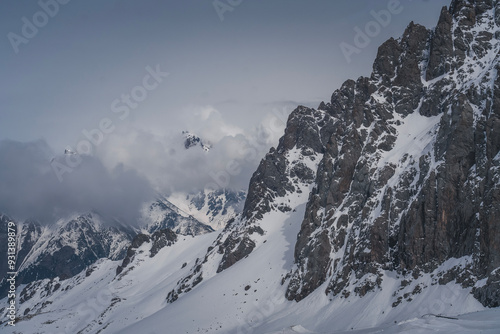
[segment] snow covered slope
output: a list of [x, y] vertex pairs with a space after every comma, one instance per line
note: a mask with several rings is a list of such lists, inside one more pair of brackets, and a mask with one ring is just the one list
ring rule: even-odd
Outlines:
[[[19, 333], [96, 333], [106, 328], [107, 332], [119, 332], [122, 328], [134, 323], [156, 312], [164, 306], [166, 293], [177, 279], [187, 270], [186, 265], [194, 262], [214, 239], [215, 233], [196, 237], [179, 236], [173, 244], [163, 247], [153, 257], [149, 253], [154, 244], [151, 240], [143, 243], [135, 250], [135, 256], [122, 273], [116, 274], [121, 261], [114, 261], [107, 259], [101, 259], [84, 271], [70, 279], [62, 280], [58, 278], [41, 280], [20, 287], [18, 301], [20, 308], [15, 330]], [[2, 332], [8, 332], [10, 327], [0, 327]]]
[[215, 230], [224, 228], [227, 222], [242, 211], [246, 195], [246, 191], [237, 191], [226, 189], [206, 189], [196, 194], [175, 193], [167, 197], [169, 201], [191, 215], [199, 221], [210, 226]]
[[142, 211], [142, 216], [141, 227], [151, 233], [157, 230], [168, 228], [172, 229], [175, 233], [183, 235], [196, 235], [208, 233], [214, 231], [211, 227], [201, 222], [191, 215], [182, 210], [164, 197], [161, 197], [152, 203], [145, 204]]
[[[41, 225], [35, 221], [28, 221], [24, 223], [17, 223], [18, 229], [17, 253], [18, 257], [16, 262], [18, 274], [17, 283], [29, 283], [36, 280], [58, 277], [64, 279], [74, 276], [82, 271], [99, 259], [106, 258], [113, 260], [120, 260], [125, 256], [127, 249], [134, 236], [142, 230], [150, 234], [162, 229], [168, 228], [180, 235], [196, 235], [208, 233], [214, 231], [211, 227], [200, 222], [184, 212], [165, 199], [160, 196], [158, 200], [144, 205], [141, 221], [134, 227], [123, 225], [116, 221], [111, 221], [94, 212], [83, 214], [74, 214], [73, 216], [60, 219], [52, 225]], [[6, 285], [4, 278], [7, 271], [5, 267], [1, 267], [0, 295], [4, 296]], [[13, 220], [3, 215], [0, 218], [0, 225], [6, 227], [1, 230], [7, 232], [6, 223]], [[6, 238], [6, 234], [0, 232], [0, 238]], [[6, 254], [7, 242], [2, 243]]]
[[[192, 292], [185, 295], [174, 303], [167, 303], [168, 293], [190, 272], [190, 268], [202, 263], [214, 273], [217, 269], [211, 258], [205, 259], [205, 251], [219, 236], [215, 233], [194, 237], [181, 237], [172, 245], [161, 249], [154, 257], [150, 257], [151, 242], [146, 242], [138, 247], [135, 258], [121, 274], [115, 274], [120, 262], [102, 259], [77, 276], [62, 282], [58, 279], [38, 281], [22, 287], [20, 297], [24, 301], [20, 309], [21, 315], [15, 329], [22, 333], [201, 333], [331, 333], [344, 332], [371, 333], [380, 332], [395, 333], [410, 329], [428, 333], [434, 331], [449, 333], [455, 330], [488, 330], [493, 334], [500, 324], [500, 310], [488, 311], [474, 299], [470, 292], [453, 283], [445, 285], [433, 284], [430, 275], [423, 277], [419, 284], [427, 284], [428, 288], [411, 297], [412, 301], [403, 300], [403, 307], [392, 307], [397, 300], [394, 291], [413, 292], [417, 284], [400, 287], [401, 279], [391, 272], [385, 277], [381, 292], [362, 297], [339, 298], [332, 301], [319, 289], [299, 303], [288, 301], [285, 297], [286, 286], [282, 286], [282, 278], [293, 265], [293, 244], [300, 225], [300, 215], [305, 213], [306, 192], [301, 195], [291, 194], [282, 198], [281, 203], [287, 203], [293, 210], [288, 212], [272, 212], [265, 214], [259, 225], [267, 229], [252, 254], [219, 274], [205, 276]], [[459, 320], [436, 318], [432, 315], [444, 315], [454, 318], [460, 313]], [[449, 268], [460, 263], [446, 263]]]

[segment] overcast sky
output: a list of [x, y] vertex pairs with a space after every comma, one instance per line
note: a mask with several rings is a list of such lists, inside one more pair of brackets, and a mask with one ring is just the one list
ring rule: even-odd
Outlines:
[[[178, 190], [185, 184], [192, 189], [211, 180], [208, 176], [198, 177], [209, 169], [216, 174], [232, 159], [240, 163], [242, 170], [231, 180], [235, 187], [245, 187], [262, 154], [277, 142], [283, 128], [269, 126], [277, 114], [289, 113], [298, 104], [316, 107], [323, 100], [328, 101], [331, 95], [346, 79], [370, 75], [372, 63], [379, 45], [390, 37], [398, 38], [411, 20], [431, 28], [436, 24], [441, 7], [449, 4], [450, 0], [302, 0], [181, 0], [106, 0], [60, 0], [56, 9], [54, 0], [30, 1], [2, 0], [0, 4], [0, 120], [0, 138], [27, 143], [45, 141], [52, 152], [46, 156], [61, 154], [67, 146], [75, 149], [85, 137], [82, 131], [101, 127], [109, 132], [93, 138], [100, 143], [92, 146], [92, 153], [110, 171], [119, 164], [134, 169], [161, 189]], [[202, 152], [184, 154], [179, 137], [181, 130], [193, 131], [214, 145], [208, 157]], [[380, 12], [392, 12], [390, 17], [381, 15], [382, 24], [374, 25], [369, 40], [347, 59], [340, 45], [355, 45], [356, 29], [365, 30]], [[51, 15], [44, 14], [42, 7]]]

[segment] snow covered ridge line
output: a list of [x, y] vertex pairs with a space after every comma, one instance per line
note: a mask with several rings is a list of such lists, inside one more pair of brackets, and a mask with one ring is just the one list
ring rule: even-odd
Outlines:
[[[123, 227], [105, 225], [97, 214], [89, 214], [85, 215], [76, 215], [65, 220], [60, 220], [52, 226], [43, 226], [34, 222], [19, 223], [19, 232], [16, 239], [17, 249], [17, 259], [15, 269], [17, 273], [16, 285], [23, 285], [40, 279], [58, 277], [63, 279], [72, 277], [100, 258], [107, 257], [115, 259], [122, 257], [134, 233], [133, 229], [127, 229]], [[8, 287], [3, 279], [0, 285], [0, 295], [5, 296]], [[2, 277], [7, 272], [2, 268]]]
[[[62, 156], [58, 156], [51, 160], [51, 166], [60, 183], [63, 182], [65, 174], [70, 173], [83, 162], [81, 155], [92, 155], [94, 150], [114, 131], [116, 127], [112, 119], [108, 117], [104, 117], [98, 123], [96, 128], [88, 130], [82, 128], [82, 133], [85, 138], [79, 141], [76, 145], [76, 150], [69, 145], [65, 152], [69, 152], [73, 154], [65, 154]], [[111, 102], [110, 107], [111, 112], [117, 116], [119, 121], [127, 119], [131, 111], [137, 109], [140, 105], [148, 96], [149, 92], [155, 91], [169, 74], [168, 72], [163, 72], [160, 68], [161, 64], [157, 64], [154, 68], [148, 65], [145, 68], [146, 73], [142, 79], [142, 83], [131, 88], [130, 92], [121, 94], [120, 98], [116, 98]]]
[[[58, 277], [65, 279], [72, 277], [102, 258], [108, 258], [112, 260], [122, 260], [126, 255], [127, 249], [135, 236], [140, 233], [154, 235], [158, 230], [169, 229], [181, 236], [195, 236], [213, 232], [213, 229], [180, 210], [160, 195], [158, 200], [144, 206], [144, 210], [140, 224], [134, 228], [107, 219], [94, 212], [85, 214], [73, 214], [67, 218], [58, 220], [53, 226], [43, 226], [35, 222], [19, 223], [19, 232], [17, 236], [18, 257], [15, 269], [18, 273], [15, 285], [27, 284], [40, 279]], [[5, 237], [5, 243], [1, 242], [0, 246], [5, 247], [3, 251], [7, 252], [7, 225], [10, 219], [0, 215], [0, 226], [5, 230], [5, 234], [0, 232], [0, 239]], [[8, 291], [8, 284], [4, 279], [0, 284], [0, 295], [5, 296]], [[2, 266], [0, 276], [3, 278], [8, 270]]]
[[205, 189], [200, 192], [195, 194], [173, 193], [167, 199], [176, 206], [199, 221], [210, 226], [215, 230], [219, 230], [225, 227], [228, 221], [241, 213], [246, 196], [246, 191], [242, 190], [238, 191], [226, 189], [221, 189], [215, 190]]

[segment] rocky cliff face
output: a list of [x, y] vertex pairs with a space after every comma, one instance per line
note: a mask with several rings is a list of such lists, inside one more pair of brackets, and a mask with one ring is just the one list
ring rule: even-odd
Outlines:
[[490, 284], [475, 287], [474, 294], [484, 305], [499, 306], [499, 286], [493, 287], [494, 271], [500, 267], [498, 248], [500, 220], [498, 194], [498, 156], [500, 148], [499, 76], [498, 3], [490, 1], [454, 1], [449, 9], [443, 8], [436, 31], [429, 31], [420, 25], [410, 24], [401, 39], [388, 41], [380, 47], [371, 77], [346, 82], [325, 107], [329, 114], [337, 118], [336, 129], [317, 172], [316, 186], [311, 195], [295, 248], [296, 268], [291, 274], [286, 295], [290, 299], [300, 300], [327, 281], [326, 293], [335, 296], [348, 294], [349, 286], [355, 285], [355, 292], [361, 295], [380, 286], [384, 270], [411, 273], [417, 278], [421, 272], [431, 272], [448, 259], [471, 256], [467, 271], [453, 273], [448, 280], [463, 279], [463, 287], [472, 286], [482, 279], [490, 276]]
[[[216, 265], [218, 273], [251, 254], [267, 231], [258, 223], [267, 213], [290, 210], [283, 200], [287, 194], [309, 190], [299, 185], [311, 185], [304, 217], [294, 247], [295, 264], [283, 280], [287, 299], [299, 301], [320, 287], [332, 298], [345, 298], [353, 293], [360, 296], [380, 288], [386, 272], [393, 272], [405, 278], [405, 285], [425, 274], [432, 274], [434, 285], [455, 281], [472, 290], [474, 296], [486, 306], [500, 305], [500, 150], [500, 79], [498, 75], [500, 46], [500, 3], [490, 0], [474, 1], [454, 0], [449, 8], [443, 8], [436, 28], [432, 31], [412, 22], [401, 38], [388, 40], [379, 49], [371, 76], [347, 81], [332, 96], [330, 102], [321, 104], [317, 110], [299, 107], [290, 115], [284, 135], [276, 149], [271, 149], [253, 175], [242, 215], [230, 223], [209, 250], [204, 260], [200, 260], [185, 279], [168, 295], [171, 302], [213, 273], [203, 267]], [[443, 269], [443, 263], [451, 259], [462, 259], [462, 266]]]

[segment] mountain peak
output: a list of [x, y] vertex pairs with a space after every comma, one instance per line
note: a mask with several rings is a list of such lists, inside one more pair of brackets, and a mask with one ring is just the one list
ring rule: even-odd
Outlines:
[[191, 147], [200, 146], [203, 150], [207, 152], [211, 149], [211, 145], [205, 142], [199, 137], [197, 135], [193, 134], [188, 131], [182, 131], [182, 133], [185, 139], [184, 142], [185, 149], [190, 149]]

